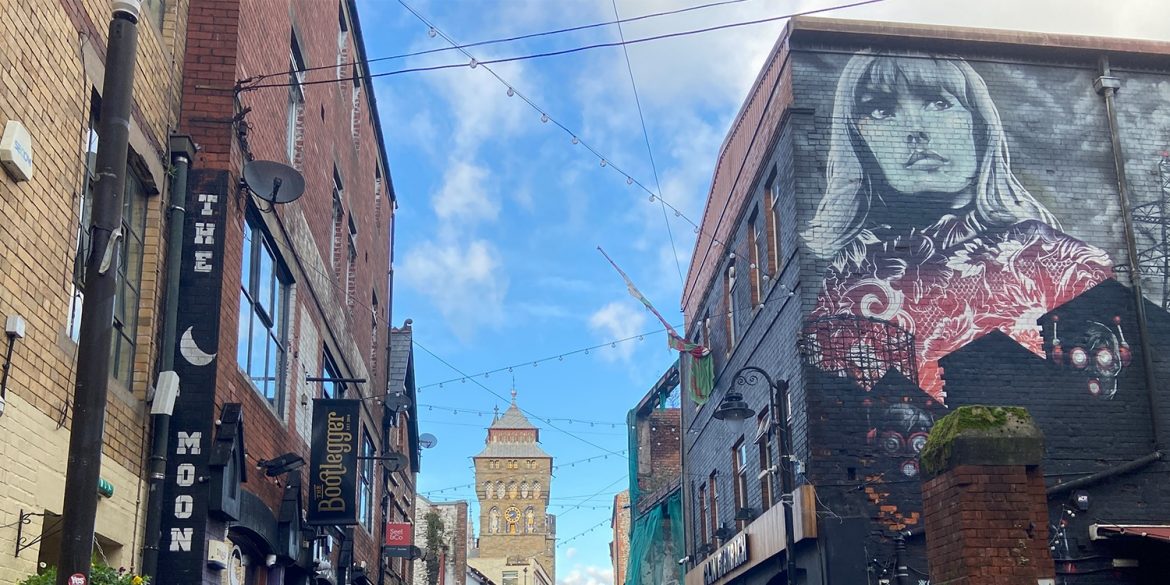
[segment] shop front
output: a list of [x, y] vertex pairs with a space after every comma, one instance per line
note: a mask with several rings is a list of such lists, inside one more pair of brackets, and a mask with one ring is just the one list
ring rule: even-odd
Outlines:
[[[685, 577], [685, 585], [765, 585], [786, 583], [787, 550], [785, 534], [785, 505], [775, 505], [756, 518], [707, 557], [697, 562]], [[793, 527], [793, 549], [798, 551], [817, 538], [815, 495], [812, 485], [802, 485], [794, 492]], [[797, 554], [797, 573], [801, 572], [801, 555]]]

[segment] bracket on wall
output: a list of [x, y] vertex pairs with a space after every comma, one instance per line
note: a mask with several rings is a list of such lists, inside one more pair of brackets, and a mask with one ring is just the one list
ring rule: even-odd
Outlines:
[[71, 401], [67, 397], [58, 409], [58, 415], [56, 423], [56, 430], [63, 428], [68, 417], [68, 412], [71, 406]]
[[30, 540], [23, 535], [23, 530], [24, 526], [31, 524], [33, 516], [45, 517], [45, 513], [26, 512], [22, 509], [19, 514], [17, 525], [17, 534], [14, 558], [19, 558], [19, 554], [23, 551], [39, 543], [44, 536], [42, 527], [42, 534]]

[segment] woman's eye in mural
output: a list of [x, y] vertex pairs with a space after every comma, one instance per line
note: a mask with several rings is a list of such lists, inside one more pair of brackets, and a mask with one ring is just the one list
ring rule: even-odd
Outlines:
[[867, 117], [876, 120], [883, 120], [895, 117], [897, 108], [897, 102], [892, 95], [887, 94], [879, 96], [870, 94], [862, 95], [859, 105], [860, 111], [867, 112]]
[[928, 111], [942, 111], [950, 109], [953, 105], [952, 101], [940, 96], [936, 98], [927, 100], [924, 109]]

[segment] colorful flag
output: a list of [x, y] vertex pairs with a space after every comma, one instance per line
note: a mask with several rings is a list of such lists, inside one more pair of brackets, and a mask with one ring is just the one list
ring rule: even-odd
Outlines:
[[709, 400], [714, 384], [713, 363], [710, 350], [698, 344], [692, 343], [679, 335], [676, 331], [641, 292], [625, 272], [621, 270], [602, 248], [597, 248], [623, 279], [630, 295], [639, 301], [661, 322], [668, 333], [668, 345], [680, 353], [680, 359], [688, 393], [693, 401], [700, 406]]

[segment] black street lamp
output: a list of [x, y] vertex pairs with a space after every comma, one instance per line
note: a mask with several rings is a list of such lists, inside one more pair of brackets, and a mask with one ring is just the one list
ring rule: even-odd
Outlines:
[[734, 374], [732, 385], [725, 394], [712, 416], [718, 420], [737, 421], [745, 420], [755, 415], [755, 411], [747, 405], [737, 387], [753, 387], [760, 383], [761, 378], [768, 386], [770, 412], [773, 417], [773, 427], [778, 435], [780, 454], [780, 470], [782, 494], [780, 500], [784, 510], [785, 548], [786, 558], [786, 580], [789, 585], [796, 585], [796, 565], [794, 555], [794, 534], [793, 519], [794, 497], [794, 479], [791, 472], [791, 467], [783, 465], [785, 461], [791, 462], [791, 444], [788, 426], [787, 398], [788, 384], [787, 380], [774, 381], [769, 374], [762, 369], [754, 366], [745, 366]]

